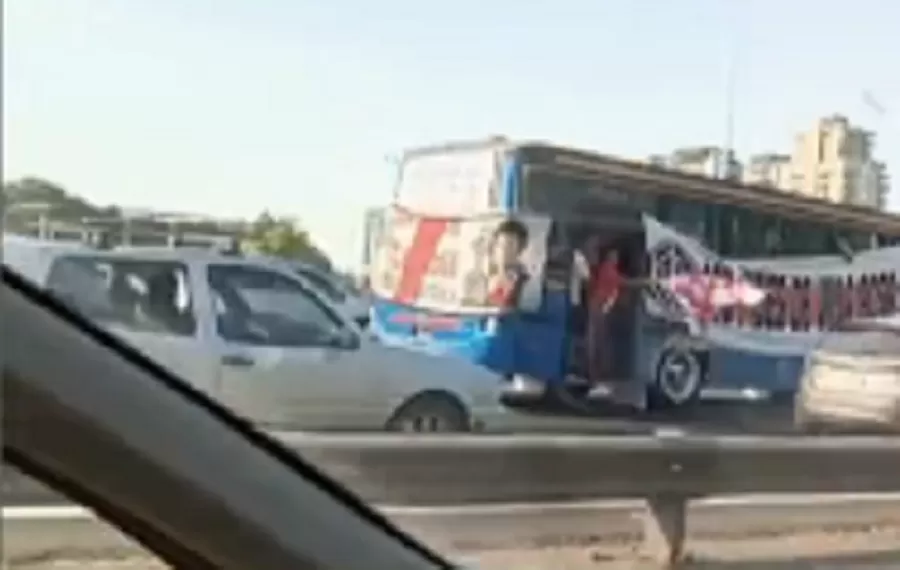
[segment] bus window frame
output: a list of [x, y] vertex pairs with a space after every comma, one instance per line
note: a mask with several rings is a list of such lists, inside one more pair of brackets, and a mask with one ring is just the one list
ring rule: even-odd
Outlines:
[[[531, 194], [530, 179], [535, 174], [548, 174], [552, 176], [609, 185], [614, 193], [628, 196], [627, 204], [618, 207], [650, 214], [659, 219], [660, 209], [666, 202], [674, 201], [706, 210], [715, 209], [717, 214], [711, 220], [710, 211], [704, 211], [701, 216], [705, 219], [705, 235], [702, 239], [703, 243], [713, 245], [715, 250], [723, 256], [751, 259], [787, 255], [833, 255], [839, 253], [836, 244], [839, 237], [847, 238], [848, 243], [859, 244], [879, 239], [875, 231], [869, 232], [866, 240], [863, 230], [842, 224], [840, 228], [834, 229], [814, 219], [806, 218], [792, 212], [787, 216], [765, 205], [754, 204], [746, 200], [736, 199], [732, 200], [706, 196], [697, 191], [680, 189], [675, 191], [666, 190], [662, 185], [645, 182], [633, 184], [614, 177], [593, 173], [589, 170], [555, 165], [551, 162], [529, 160], [527, 154], [518, 158], [521, 181], [517, 210], [527, 213], [548, 216], [555, 220], [563, 217], [596, 219], [604, 216], [590, 214], [581, 216], [577, 211], [568, 213], [535, 207]], [[765, 247], [751, 254], [737, 254], [732, 251], [721, 251], [722, 214], [730, 209], [739, 212], [743, 217], [751, 216], [757, 221], [769, 220], [778, 230], [778, 245], [780, 249], [790, 248], [785, 229], [795, 224], [801, 224], [817, 231], [824, 231], [828, 247], [821, 251], [809, 251], [802, 253], [787, 253], [767, 251]], [[900, 243], [900, 239], [884, 235], [882, 239], [888, 243], [892, 241]], [[609, 224], [616, 224], [620, 219], [612, 215]], [[866, 248], [853, 247], [853, 251], [865, 251]], [[660, 218], [661, 222], [671, 225], [670, 220]], [[710, 232], [715, 233], [715, 239], [711, 239]], [[598, 200], [597, 204], [603, 204], [604, 200]]]

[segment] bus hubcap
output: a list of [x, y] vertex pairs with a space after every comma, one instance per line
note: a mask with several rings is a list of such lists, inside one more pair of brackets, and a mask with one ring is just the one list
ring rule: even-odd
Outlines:
[[684, 403], [692, 397], [698, 388], [700, 380], [700, 367], [696, 356], [691, 352], [674, 351], [667, 354], [660, 366], [659, 381], [660, 391], [672, 402], [678, 404]]

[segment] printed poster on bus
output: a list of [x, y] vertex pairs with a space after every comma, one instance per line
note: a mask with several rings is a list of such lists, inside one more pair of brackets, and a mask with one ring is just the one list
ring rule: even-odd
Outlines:
[[452, 313], [482, 313], [500, 312], [515, 307], [525, 310], [535, 310], [540, 306], [549, 220], [527, 216], [492, 215], [467, 218], [440, 218], [416, 215], [400, 208], [393, 208], [388, 211], [384, 233], [379, 243], [371, 277], [373, 292], [380, 297], [416, 307]]

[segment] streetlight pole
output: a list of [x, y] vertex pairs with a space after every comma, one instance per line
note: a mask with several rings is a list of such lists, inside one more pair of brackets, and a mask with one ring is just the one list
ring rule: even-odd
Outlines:
[[[888, 113], [886, 108], [882, 105], [871, 91], [865, 90], [862, 95], [863, 104], [874, 114], [875, 118], [874, 133], [876, 137], [883, 136], [885, 123]], [[875, 177], [875, 182], [878, 186], [879, 196], [877, 197], [878, 201], [878, 207], [883, 209], [887, 207], [888, 195], [889, 189], [881, 186], [886, 183], [881, 180], [883, 172], [876, 171], [866, 174], [870, 177]], [[873, 165], [869, 165], [869, 169], [873, 169]], [[870, 163], [874, 158], [870, 157]], [[863, 182], [869, 182], [868, 178]]]
[[[736, 103], [737, 89], [737, 49], [738, 43], [737, 34], [733, 34], [732, 41], [727, 51], [725, 84], [725, 103], [724, 132], [723, 157], [719, 174], [719, 178], [729, 178], [733, 175], [732, 166], [734, 162], [735, 144]], [[730, 27], [734, 29], [735, 25]]]

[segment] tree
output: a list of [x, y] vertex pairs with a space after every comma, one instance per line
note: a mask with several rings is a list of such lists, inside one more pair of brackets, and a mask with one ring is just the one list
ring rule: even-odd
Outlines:
[[60, 185], [51, 181], [35, 177], [26, 177], [19, 180], [3, 183], [3, 192], [5, 196], [5, 204], [8, 215], [26, 217], [35, 215], [39, 213], [61, 219], [78, 219], [84, 217], [118, 216], [121, 212], [116, 206], [101, 207], [94, 205], [79, 197], [69, 193]]
[[308, 233], [293, 219], [289, 217], [277, 217], [264, 210], [249, 226], [244, 241], [244, 245], [247, 249], [261, 254], [305, 261], [327, 269], [331, 269], [331, 264], [326, 255], [314, 245]]
[[[123, 210], [117, 206], [97, 206], [78, 196], [69, 193], [59, 184], [36, 177], [27, 177], [3, 183], [4, 229], [16, 233], [26, 233], [33, 232], [39, 217], [46, 217], [58, 223], [78, 226], [84, 218], [123, 220]], [[275, 216], [266, 211], [251, 222], [235, 220], [193, 220], [189, 222], [179, 223], [179, 230], [188, 233], [218, 234], [229, 235], [241, 234], [243, 247], [262, 254], [301, 260], [330, 271], [331, 263], [327, 256], [315, 246], [309, 234], [292, 218]], [[166, 222], [155, 219], [152, 212], [141, 218], [131, 218], [131, 223], [153, 228], [157, 226], [167, 227]]]

